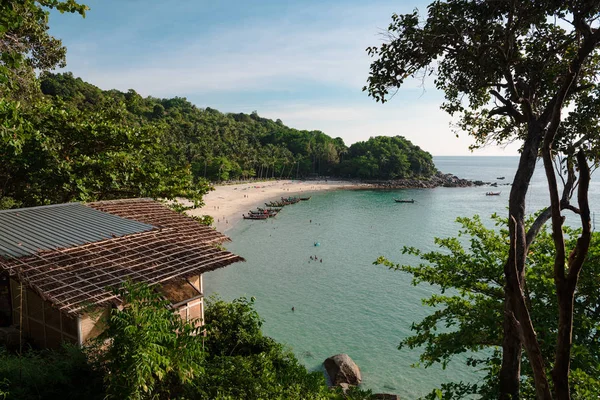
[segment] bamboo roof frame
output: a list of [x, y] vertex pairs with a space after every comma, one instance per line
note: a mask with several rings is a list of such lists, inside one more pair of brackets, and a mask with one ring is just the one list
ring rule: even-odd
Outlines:
[[128, 280], [154, 285], [178, 279], [184, 279], [246, 260], [217, 246], [230, 239], [212, 228], [200, 224], [191, 218], [173, 211], [158, 202], [148, 199], [130, 199], [90, 203], [86, 206], [111, 214], [145, 223], [154, 226], [152, 230], [66, 248], [40, 251], [32, 255], [7, 259], [0, 256], [0, 268], [17, 278], [60, 310], [71, 315], [80, 315], [87, 307], [121, 303], [115, 290]]

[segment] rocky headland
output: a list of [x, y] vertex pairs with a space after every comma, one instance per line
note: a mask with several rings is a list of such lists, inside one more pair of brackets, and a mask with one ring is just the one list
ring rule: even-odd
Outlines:
[[368, 184], [374, 188], [387, 189], [398, 189], [421, 188], [452, 187], [491, 186], [497, 186], [497, 184], [478, 180], [474, 181], [460, 178], [452, 174], [445, 174], [438, 171], [435, 175], [429, 178], [412, 178], [378, 181], [368, 181]]

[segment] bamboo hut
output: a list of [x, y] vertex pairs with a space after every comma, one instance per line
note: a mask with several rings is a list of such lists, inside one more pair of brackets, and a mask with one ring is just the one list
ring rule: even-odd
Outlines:
[[63, 341], [82, 345], [103, 331], [104, 321], [112, 307], [119, 307], [122, 301], [114, 291], [126, 281], [144, 282], [154, 287], [172, 305], [172, 309], [186, 319], [201, 324], [204, 310], [202, 274], [244, 260], [239, 256], [223, 250], [218, 246], [230, 239], [211, 228], [199, 224], [191, 218], [172, 211], [160, 203], [149, 199], [130, 199], [87, 203], [73, 203], [0, 211], [0, 323], [5, 326], [12, 325], [40, 347], [58, 347]]

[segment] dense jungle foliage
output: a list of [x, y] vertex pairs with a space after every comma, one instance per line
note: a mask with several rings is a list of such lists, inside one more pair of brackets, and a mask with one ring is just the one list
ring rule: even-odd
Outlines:
[[184, 98], [161, 99], [141, 96], [131, 89], [126, 93], [115, 90], [104, 91], [68, 73], [58, 74], [46, 73], [41, 78], [41, 91], [55, 101], [62, 100], [70, 106], [83, 112], [103, 109], [112, 105], [122, 105], [123, 119], [144, 126], [153, 126], [165, 133], [165, 140], [172, 163], [183, 162], [191, 166], [195, 178], [206, 178], [212, 181], [254, 178], [304, 177], [318, 175], [341, 175], [348, 177], [392, 179], [413, 176], [428, 176], [436, 172], [430, 155], [402, 137], [377, 137], [347, 147], [341, 138], [332, 138], [320, 131], [301, 131], [285, 126], [281, 120], [275, 121], [260, 117], [255, 111], [251, 114], [225, 114], [210, 108], [198, 108]]

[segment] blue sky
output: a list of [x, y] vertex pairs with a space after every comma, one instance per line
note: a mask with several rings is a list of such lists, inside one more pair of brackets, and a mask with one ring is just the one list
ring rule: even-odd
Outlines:
[[[83, 0], [91, 8], [85, 19], [75, 15], [52, 14], [50, 22], [52, 34], [62, 39], [67, 48], [67, 70], [103, 89], [135, 90], [145, 96], [166, 97], [183, 96], [200, 107], [212, 107], [224, 112], [251, 112], [255, 110], [262, 116], [274, 119], [280, 118], [287, 125], [298, 129], [321, 130], [333, 137], [342, 137], [347, 145], [379, 135], [401, 135], [435, 155], [467, 155], [471, 140], [462, 132], [457, 139], [450, 126], [451, 118], [438, 108], [444, 98], [429, 81], [423, 88], [416, 82], [408, 82], [391, 101], [383, 105], [377, 103], [360, 90], [366, 82], [370, 60], [365, 51], [366, 47], [378, 44], [393, 12], [404, 13], [414, 9], [425, 10], [427, 1], [371, 1], [337, 0], [269, 1], [115, 0]], [[515, 155], [515, 147], [504, 149], [490, 146], [474, 155]]]

